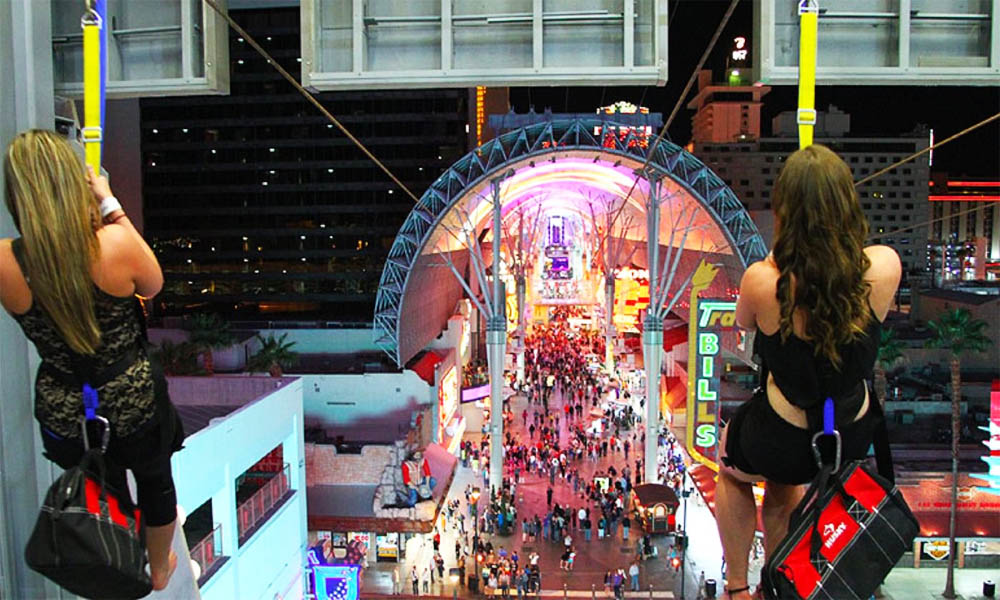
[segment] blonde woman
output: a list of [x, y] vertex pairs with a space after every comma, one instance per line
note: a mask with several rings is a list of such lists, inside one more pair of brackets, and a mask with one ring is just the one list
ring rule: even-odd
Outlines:
[[863, 246], [869, 229], [860, 207], [849, 168], [833, 151], [815, 144], [790, 155], [774, 187], [775, 238], [773, 252], [764, 260], [750, 265], [743, 277], [735, 316], [741, 328], [757, 331], [755, 344], [769, 374], [765, 386], [738, 409], [723, 432], [721, 466], [716, 496], [719, 531], [729, 572], [726, 594], [733, 599], [746, 600], [751, 597], [747, 580], [748, 558], [755, 536], [756, 510], [751, 483], [765, 480], [766, 490], [762, 511], [765, 533], [765, 555], [770, 554], [786, 534], [790, 515], [818, 468], [810, 450], [811, 432], [821, 429], [824, 398], [833, 397], [844, 462], [865, 457], [881, 412], [864, 379], [871, 373], [877, 354], [881, 325], [891, 306], [901, 275], [900, 259], [893, 249], [885, 246]]
[[176, 515], [176, 497], [170, 467], [170, 456], [183, 439], [182, 429], [167, 396], [165, 379], [151, 367], [144, 348], [144, 331], [133, 294], [151, 297], [160, 291], [164, 279], [156, 258], [113, 197], [106, 178], [87, 171], [68, 143], [53, 131], [33, 130], [19, 134], [7, 148], [4, 163], [6, 205], [22, 237], [0, 240], [0, 302], [35, 345], [42, 360], [35, 382], [35, 415], [40, 424], [47, 458], [65, 468], [78, 464], [83, 452], [80, 422], [83, 416], [82, 383], [89, 382], [99, 391], [99, 413], [110, 421], [111, 435], [108, 453], [110, 483], [125, 490], [125, 468], [133, 471], [137, 484], [138, 502], [147, 524], [147, 546], [154, 589], [165, 588], [178, 559], [170, 550]]

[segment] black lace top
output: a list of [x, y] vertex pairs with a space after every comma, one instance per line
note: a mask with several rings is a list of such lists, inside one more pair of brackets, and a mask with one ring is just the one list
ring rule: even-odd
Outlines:
[[[53, 370], [72, 378], [74, 364], [83, 358], [67, 345], [50, 319], [38, 303], [34, 302], [26, 313], [12, 316], [35, 346], [47, 368], [40, 368], [35, 381], [35, 417], [51, 432], [66, 438], [80, 438], [80, 421], [84, 413], [81, 387], [67, 384], [49, 372]], [[149, 363], [143, 350], [133, 364], [98, 389], [99, 403], [98, 413], [109, 420], [116, 435], [125, 436], [135, 431], [154, 414], [153, 380]], [[95, 310], [101, 335], [101, 347], [93, 358], [95, 370], [101, 371], [136, 349], [142, 347], [143, 331], [135, 307], [135, 297], [115, 297], [95, 286]], [[11, 244], [14, 255], [30, 286], [30, 281], [23, 258], [24, 248], [20, 237]]]

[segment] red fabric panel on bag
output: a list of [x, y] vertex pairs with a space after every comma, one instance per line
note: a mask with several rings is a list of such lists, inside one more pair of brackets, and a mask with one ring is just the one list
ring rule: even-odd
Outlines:
[[99, 501], [100, 487], [96, 482], [88, 477], [85, 477], [85, 498], [87, 511], [92, 514], [99, 515], [101, 514]]
[[803, 598], [808, 598], [819, 584], [820, 576], [810, 560], [810, 544], [811, 534], [807, 532], [778, 569], [795, 587], [799, 595]]
[[107, 494], [106, 498], [107, 500], [109, 515], [113, 522], [121, 526], [127, 530], [130, 527], [126, 515], [121, 510], [117, 498], [111, 494]]
[[874, 512], [876, 508], [885, 497], [887, 493], [868, 473], [858, 466], [853, 472], [845, 483], [845, 490], [870, 512]]
[[829, 561], [833, 562], [840, 553], [857, 533], [860, 528], [857, 522], [848, 514], [840, 496], [836, 495], [824, 509], [820, 516], [818, 527], [821, 538], [820, 553]]

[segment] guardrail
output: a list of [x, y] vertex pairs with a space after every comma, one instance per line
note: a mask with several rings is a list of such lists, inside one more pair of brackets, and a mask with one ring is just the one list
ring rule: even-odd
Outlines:
[[207, 574], [211, 568], [222, 556], [222, 525], [220, 523], [200, 541], [190, 548], [190, 556], [200, 567], [201, 576]]
[[289, 491], [290, 471], [289, 463], [284, 463], [282, 470], [274, 473], [272, 477], [247, 500], [240, 505], [237, 510], [238, 514], [239, 537], [241, 542], [252, 529], [263, 520], [267, 514], [284, 496]]

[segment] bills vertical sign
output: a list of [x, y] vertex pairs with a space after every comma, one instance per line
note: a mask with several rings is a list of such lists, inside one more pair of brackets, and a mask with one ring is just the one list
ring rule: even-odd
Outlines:
[[720, 376], [724, 366], [721, 356], [724, 333], [735, 329], [735, 301], [720, 299], [699, 298], [698, 293], [709, 287], [717, 272], [715, 267], [702, 262], [692, 279], [689, 326], [688, 399], [687, 410], [686, 447], [691, 457], [714, 470], [718, 471], [717, 452], [720, 433], [718, 419], [720, 395]]

